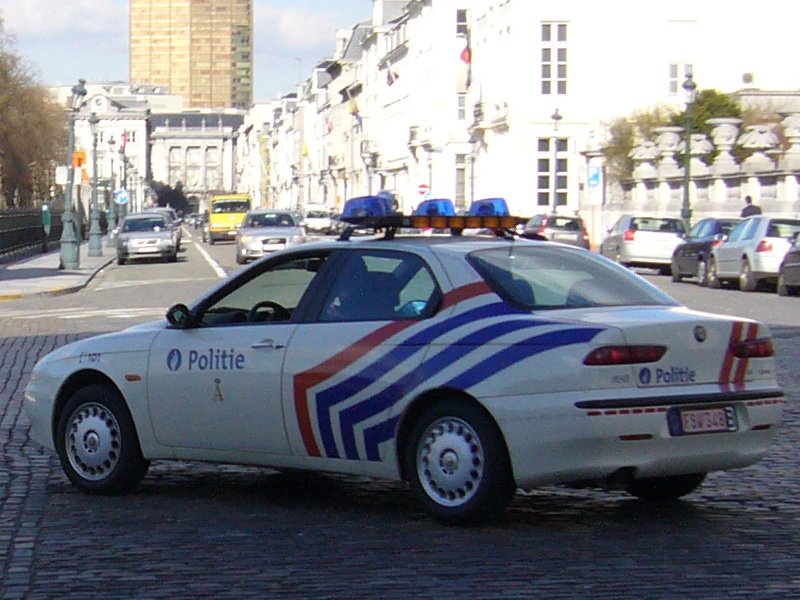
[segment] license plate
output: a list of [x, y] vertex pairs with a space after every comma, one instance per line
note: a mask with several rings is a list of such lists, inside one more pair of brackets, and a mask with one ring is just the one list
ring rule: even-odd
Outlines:
[[140, 253], [156, 253], [159, 251], [158, 247], [154, 246], [140, 246], [134, 249], [135, 252]]
[[676, 436], [738, 431], [738, 425], [735, 411], [732, 406], [684, 409], [671, 409], [668, 413], [668, 422], [671, 435]]

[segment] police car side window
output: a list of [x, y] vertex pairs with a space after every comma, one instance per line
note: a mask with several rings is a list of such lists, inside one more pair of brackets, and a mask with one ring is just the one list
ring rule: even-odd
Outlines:
[[301, 257], [271, 265], [265, 270], [228, 293], [205, 310], [200, 320], [200, 325], [211, 326], [252, 323], [286, 322], [291, 320], [294, 311], [319, 270], [327, 259], [327, 255], [305, 255]]
[[422, 317], [430, 312], [438, 293], [434, 278], [421, 258], [410, 253], [379, 251], [363, 251], [350, 254], [323, 304], [319, 319], [323, 322], [390, 320]]

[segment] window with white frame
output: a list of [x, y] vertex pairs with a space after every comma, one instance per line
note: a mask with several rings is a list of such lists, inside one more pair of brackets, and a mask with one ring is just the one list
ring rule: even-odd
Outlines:
[[553, 137], [549, 138], [537, 138], [537, 205], [550, 207], [563, 206], [567, 204], [568, 179], [568, 160], [567, 156], [568, 144], [568, 138], [563, 138]]
[[693, 74], [693, 66], [691, 63], [679, 62], [674, 63], [670, 63], [668, 71], [668, 91], [669, 95], [677, 95], [683, 92], [682, 85], [685, 80], [687, 75]]
[[457, 96], [457, 119], [460, 121], [465, 121], [467, 117], [467, 95], [464, 93], [459, 93]]
[[545, 95], [565, 95], [567, 91], [567, 23], [559, 22], [542, 22], [541, 27], [541, 93]]
[[455, 208], [460, 210], [466, 208], [466, 193], [467, 171], [467, 154], [455, 154], [455, 195], [454, 200]]
[[468, 35], [468, 11], [465, 9], [456, 9], [456, 33], [459, 35]]

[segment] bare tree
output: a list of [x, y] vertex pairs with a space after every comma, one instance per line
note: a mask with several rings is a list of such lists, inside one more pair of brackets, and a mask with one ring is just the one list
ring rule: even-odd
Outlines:
[[54, 102], [45, 88], [37, 82], [32, 71], [15, 52], [13, 36], [5, 30], [3, 20], [0, 16], [0, 166], [2, 177], [0, 193], [6, 200], [6, 205], [13, 204], [15, 197], [22, 206], [31, 206], [42, 198], [32, 198], [35, 189], [40, 195], [46, 193], [46, 184], [51, 163], [64, 158], [66, 138], [66, 112]]

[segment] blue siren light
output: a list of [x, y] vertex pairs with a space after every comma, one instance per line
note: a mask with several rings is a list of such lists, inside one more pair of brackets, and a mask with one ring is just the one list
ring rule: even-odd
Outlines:
[[414, 213], [414, 215], [439, 216], [455, 216], [456, 214], [453, 202], [449, 199], [432, 199], [428, 200], [425, 200], [420, 203]]
[[505, 198], [486, 198], [473, 201], [471, 204], [469, 212], [470, 216], [505, 216], [509, 215], [509, 210]]
[[341, 216], [342, 218], [355, 217], [381, 217], [394, 214], [390, 199], [384, 196], [362, 196], [350, 199], [345, 204]]

